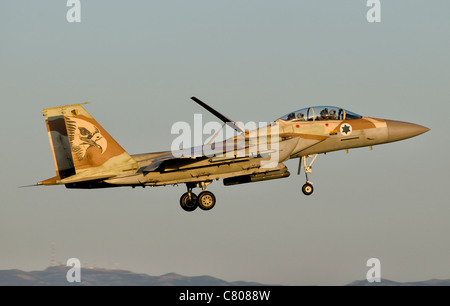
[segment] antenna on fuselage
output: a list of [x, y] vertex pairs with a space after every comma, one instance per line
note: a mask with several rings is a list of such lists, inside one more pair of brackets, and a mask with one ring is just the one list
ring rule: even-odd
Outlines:
[[204, 108], [214, 115], [226, 124], [235, 130], [242, 133], [247, 134], [248, 132], [234, 121], [225, 116], [208, 105], [202, 101], [195, 97], [191, 97], [191, 99]]

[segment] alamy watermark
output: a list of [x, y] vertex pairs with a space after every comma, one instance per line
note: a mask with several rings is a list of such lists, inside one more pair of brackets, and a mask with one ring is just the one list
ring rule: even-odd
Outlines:
[[77, 23], [81, 22], [81, 4], [80, 0], [67, 0], [66, 6], [71, 8], [67, 11], [66, 16], [66, 18], [69, 23], [77, 22]]
[[381, 263], [379, 259], [377, 258], [371, 258], [367, 261], [366, 265], [367, 267], [371, 267], [368, 271], [366, 275], [366, 277], [367, 281], [371, 283], [376, 282], [381, 282]]
[[[245, 123], [239, 122], [227, 124], [212, 121], [204, 124], [202, 114], [194, 114], [194, 123], [192, 127], [188, 122], [179, 121], [173, 124], [171, 130], [172, 135], [178, 135], [173, 141], [171, 145], [171, 151], [173, 156], [179, 158], [186, 158], [205, 157], [225, 160], [249, 157], [261, 158], [261, 168], [275, 168], [279, 163], [279, 124], [275, 122], [270, 124], [266, 122], [249, 122]], [[231, 128], [230, 125], [236, 128]]]
[[66, 276], [66, 278], [69, 283], [77, 282], [81, 282], [81, 263], [79, 259], [75, 258], [70, 258], [69, 260], [68, 258], [66, 265], [72, 267], [67, 271]]
[[[67, 22], [72, 23], [81, 23], [81, 4], [80, 0], [67, 0], [66, 7], [70, 7], [66, 14], [66, 18]], [[371, 8], [367, 11], [366, 18], [369, 23], [377, 23], [381, 22], [381, 4], [380, 0], [367, 0], [366, 6]]]
[[381, 22], [381, 4], [380, 0], [367, 0], [367, 6], [370, 7], [366, 15], [366, 18], [369, 23], [374, 23], [374, 22], [378, 23]]

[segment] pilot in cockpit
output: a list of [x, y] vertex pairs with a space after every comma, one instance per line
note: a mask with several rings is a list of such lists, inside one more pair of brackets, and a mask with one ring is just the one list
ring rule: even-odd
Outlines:
[[337, 119], [336, 114], [336, 110], [332, 109], [331, 109], [329, 113], [330, 120], [335, 120]]
[[290, 113], [287, 118], [287, 120], [290, 120], [295, 119], [295, 114], [294, 113]]
[[321, 117], [321, 119], [328, 119], [329, 114], [328, 112], [328, 108], [324, 108], [320, 113]]
[[297, 114], [297, 120], [300, 121], [304, 121], [305, 119], [304, 118], [304, 114], [300, 112], [300, 113]]

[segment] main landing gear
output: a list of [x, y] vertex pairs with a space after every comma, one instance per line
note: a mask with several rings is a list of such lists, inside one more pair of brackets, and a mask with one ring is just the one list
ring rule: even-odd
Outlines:
[[[206, 190], [207, 185], [211, 184], [211, 181], [207, 182], [195, 183], [186, 183], [187, 188], [187, 192], [182, 195], [180, 199], [180, 204], [183, 209], [188, 212], [193, 211], [198, 207], [203, 210], [208, 210], [212, 209], [215, 205], [216, 199], [213, 193]], [[191, 190], [196, 187], [202, 188], [202, 192], [198, 196]]]
[[[314, 189], [311, 182], [309, 180], [308, 174], [312, 174], [312, 165], [317, 157], [318, 153], [313, 156], [309, 156], [311, 155], [306, 156], [302, 156], [299, 162], [298, 174], [300, 174], [302, 163], [303, 161], [303, 165], [306, 178], [306, 182], [302, 187], [302, 192], [306, 195], [310, 195], [313, 193]], [[312, 158], [308, 166], [307, 164], [307, 158]]]

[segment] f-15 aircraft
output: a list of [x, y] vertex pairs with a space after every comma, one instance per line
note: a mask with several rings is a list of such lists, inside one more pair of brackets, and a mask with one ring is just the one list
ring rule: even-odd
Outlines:
[[[394, 142], [416, 136], [429, 131], [426, 127], [411, 123], [362, 116], [342, 108], [333, 106], [322, 106], [308, 107], [288, 113], [266, 126], [249, 131], [195, 97], [190, 98], [214, 115], [238, 133], [228, 139], [195, 147], [161, 152], [129, 155], [83, 107], [85, 103], [47, 108], [43, 110], [56, 170], [56, 176], [37, 183], [37, 185], [64, 185], [68, 188], [84, 189], [127, 186], [133, 187], [158, 186], [185, 184], [188, 190], [180, 197], [180, 205], [186, 211], [192, 211], [199, 207], [203, 210], [210, 210], [216, 205], [216, 198], [206, 187], [214, 181], [222, 179], [225, 186], [289, 177], [290, 173], [283, 162], [295, 158], [299, 159], [298, 175], [304, 169], [306, 181], [302, 188], [304, 195], [313, 194], [313, 186], [308, 175], [318, 154], [334, 151]], [[202, 188], [201, 192], [197, 195], [193, 192], [193, 188]]]

